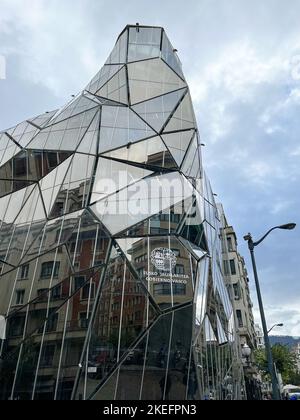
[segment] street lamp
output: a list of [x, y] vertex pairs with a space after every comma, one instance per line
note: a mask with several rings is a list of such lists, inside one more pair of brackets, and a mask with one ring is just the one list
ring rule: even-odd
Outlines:
[[266, 353], [268, 364], [268, 369], [271, 376], [272, 383], [273, 399], [276, 400], [281, 400], [279, 391], [277, 378], [276, 373], [274, 367], [273, 359], [268, 332], [265, 316], [260, 288], [255, 258], [254, 252], [254, 248], [260, 244], [273, 230], [277, 229], [288, 230], [293, 230], [296, 226], [295, 222], [271, 228], [259, 241], [254, 242], [250, 233], [244, 237], [244, 240], [248, 242], [248, 246], [251, 256], [256, 288], [258, 300], [259, 307], [264, 335], [264, 339], [265, 343]]
[[276, 324], [272, 326], [273, 327], [268, 330], [268, 333], [269, 335], [271, 331], [276, 327], [282, 327], [285, 325], [282, 323], [278, 324]]
[[242, 356], [246, 359], [247, 363], [248, 365], [249, 363], [249, 359], [251, 355], [252, 352], [250, 347], [245, 343], [242, 347]]

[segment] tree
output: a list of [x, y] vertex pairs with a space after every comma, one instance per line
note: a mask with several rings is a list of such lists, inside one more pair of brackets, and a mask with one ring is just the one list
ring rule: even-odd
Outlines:
[[[286, 346], [279, 344], [277, 344], [272, 347], [272, 351], [273, 359], [277, 369], [281, 373], [284, 383], [293, 383], [292, 379], [297, 379], [296, 376], [297, 367], [296, 358], [295, 354]], [[268, 365], [266, 357], [265, 349], [256, 350], [255, 355], [256, 362], [260, 370], [266, 374], [264, 375], [268, 375]]]

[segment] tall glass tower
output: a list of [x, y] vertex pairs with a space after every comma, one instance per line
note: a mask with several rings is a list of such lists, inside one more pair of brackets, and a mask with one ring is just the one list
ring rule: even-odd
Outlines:
[[241, 399], [241, 381], [232, 304], [223, 278], [219, 215], [209, 183], [203, 171], [199, 137], [190, 94], [179, 59], [163, 28], [135, 25], [124, 28], [104, 66], [82, 92], [63, 108], [28, 120], [0, 133], [0, 327], [1, 334], [0, 399], [164, 400]]

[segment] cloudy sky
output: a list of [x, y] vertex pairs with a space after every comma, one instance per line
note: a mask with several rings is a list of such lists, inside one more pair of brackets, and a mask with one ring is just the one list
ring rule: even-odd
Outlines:
[[[113, 0], [0, 0], [0, 129], [7, 128], [22, 120], [61, 106], [85, 86], [102, 65], [113, 46], [116, 38], [126, 24], [135, 23], [164, 26], [174, 47], [178, 49], [185, 75], [190, 86], [203, 142], [207, 145], [204, 151], [204, 162], [215, 192], [223, 203], [229, 220], [237, 231], [241, 253], [246, 255], [252, 284], [252, 274], [243, 235], [251, 231], [256, 238], [273, 225], [294, 221], [300, 225], [300, 53], [300, 0], [288, 0], [288, 6], [281, 0], [173, 0]], [[279, 330], [281, 334], [300, 335], [300, 230], [292, 232], [276, 231], [257, 250], [257, 259], [269, 326], [284, 321], [285, 327]], [[6, 61], [6, 79], [4, 75], [3, 61]], [[255, 291], [252, 285], [253, 298], [256, 307]]]

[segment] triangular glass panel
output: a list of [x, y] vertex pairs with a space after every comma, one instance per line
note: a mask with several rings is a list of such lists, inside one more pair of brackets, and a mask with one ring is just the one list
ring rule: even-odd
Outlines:
[[123, 232], [120, 237], [142, 236], [155, 235], [174, 234], [178, 232], [179, 227], [180, 227], [185, 216], [185, 211], [189, 208], [192, 199], [190, 198], [184, 201], [181, 201], [169, 208], [144, 220], [136, 225], [132, 226], [128, 230]]
[[163, 140], [170, 151], [176, 162], [179, 167], [181, 166], [184, 156], [185, 156], [191, 142], [191, 140], [194, 134], [194, 130], [187, 131], [183, 131], [162, 135]]
[[90, 93], [94, 94], [106, 83], [121, 69], [123, 65], [106, 65], [101, 68], [101, 69], [92, 80], [88, 86], [86, 87], [86, 91], [90, 92]]
[[47, 125], [48, 122], [55, 116], [58, 111], [59, 110], [55, 110], [53, 111], [47, 112], [36, 117], [32, 119], [28, 120], [28, 121], [33, 123], [35, 125], [42, 128]]
[[196, 312], [195, 314], [196, 318], [196, 322], [197, 328], [196, 333], [198, 333], [203, 323], [205, 317], [207, 306], [208, 290], [209, 268], [209, 259], [206, 257], [199, 261], [198, 266], [197, 279], [196, 283], [195, 298]]
[[84, 94], [81, 94], [75, 98], [67, 105], [50, 121], [50, 125], [56, 124], [66, 119], [74, 116], [81, 113], [92, 109], [98, 106], [99, 105], [95, 102], [85, 97]]
[[76, 152], [80, 153], [96, 155], [97, 153], [97, 147], [99, 135], [100, 125], [100, 118], [101, 112], [99, 111], [95, 118], [93, 120], [88, 130], [85, 134], [80, 143], [76, 151]]
[[160, 56], [160, 49], [162, 29], [160, 28], [148, 28], [130, 27], [129, 30], [128, 60], [128, 62], [138, 61], [140, 60], [158, 57]]
[[73, 160], [73, 156], [71, 156], [67, 159], [54, 170], [40, 181], [39, 183], [47, 215], [49, 214], [56, 199], [58, 193], [63, 183], [69, 168]]
[[177, 167], [176, 163], [160, 137], [156, 136], [148, 139], [131, 144], [125, 147], [114, 150], [102, 155], [104, 156], [126, 162], [132, 162], [140, 164], [147, 165], [149, 169], [152, 168], [155, 170], [155, 167], [159, 168], [172, 169], [176, 169]]
[[6, 196], [0, 199], [0, 223], [8, 224], [13, 223], [15, 219], [32, 193], [35, 188], [35, 185], [31, 185], [26, 188], [24, 188], [8, 196]]
[[186, 91], [186, 89], [181, 89], [183, 90], [176, 91], [136, 105], [132, 107], [134, 111], [150, 125], [155, 131], [159, 133], [165, 124], [171, 114]]
[[[55, 200], [49, 211], [49, 217], [50, 219], [62, 216], [64, 214], [71, 213], [87, 206], [90, 189], [92, 175], [95, 164], [95, 156], [79, 154], [75, 153], [70, 166], [63, 182], [59, 187], [61, 188], [55, 198], [55, 194], [52, 196]], [[43, 193], [45, 195], [44, 190]]]
[[175, 49], [174, 49], [164, 31], [163, 30], [162, 51], [162, 57], [171, 68], [185, 81], [184, 76], [182, 70], [182, 66]]
[[74, 151], [82, 139], [88, 128], [92, 122], [99, 109], [94, 108], [53, 125], [51, 125], [45, 128], [32, 140], [28, 146], [28, 149], [37, 149], [58, 150], [65, 151], [69, 150]]
[[175, 112], [165, 129], [164, 132], [169, 132], [183, 130], [192, 129], [196, 129], [196, 122], [193, 108], [191, 98], [188, 92]]
[[39, 180], [47, 175], [70, 156], [72, 152], [59, 152], [55, 151], [51, 152], [40, 150], [26, 150], [24, 149], [19, 153], [5, 165], [0, 168], [0, 197], [19, 190]]
[[208, 316], [206, 314], [205, 321], [205, 331], [206, 341], [209, 343], [217, 343], [218, 341], [213, 329], [210, 321]]
[[[189, 198], [193, 195], [193, 190], [191, 184], [177, 172], [173, 172], [158, 176], [149, 177], [138, 182], [132, 187], [127, 188], [98, 202], [90, 207], [92, 210], [112, 234], [115, 235], [122, 232], [155, 214], [157, 214]], [[175, 192], [170, 195], [170, 188]]]
[[95, 95], [104, 98], [123, 104], [128, 104], [128, 97], [127, 76], [126, 69], [124, 66], [120, 71], [113, 76], [110, 80], [95, 93]]
[[154, 60], [149, 60], [128, 64], [128, 71], [130, 94], [131, 104], [133, 105], [176, 90], [186, 87], [186, 85], [161, 59], [152, 59]]
[[29, 143], [39, 131], [39, 128], [38, 128], [27, 121], [24, 121], [13, 128], [8, 130], [7, 131], [8, 134], [13, 137], [14, 141], [15, 141], [22, 147], [26, 147]]
[[200, 167], [201, 169], [200, 163], [201, 165], [200, 149], [197, 136], [195, 136], [193, 140], [187, 153], [181, 169], [184, 174], [189, 177], [194, 178], [200, 177]]
[[123, 32], [119, 37], [113, 50], [106, 62], [105, 65], [112, 64], [125, 64], [127, 60], [127, 55], [128, 35], [128, 31], [127, 29], [123, 31]]
[[155, 132], [129, 108], [121, 107], [103, 107], [102, 111], [101, 122], [99, 153], [101, 153], [118, 148], [118, 147], [127, 145], [142, 139], [155, 135]]
[[21, 148], [16, 145], [5, 133], [0, 133], [0, 167], [4, 165], [14, 156], [21, 151]]
[[220, 320], [218, 314], [216, 314], [217, 322], [218, 340], [219, 344], [224, 344], [228, 342], [228, 339], [225, 332]]
[[99, 158], [94, 183], [91, 200], [92, 203], [102, 199], [111, 194], [121, 190], [126, 187], [152, 174], [153, 172], [121, 162], [114, 161], [109, 159]]

